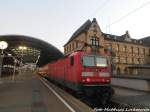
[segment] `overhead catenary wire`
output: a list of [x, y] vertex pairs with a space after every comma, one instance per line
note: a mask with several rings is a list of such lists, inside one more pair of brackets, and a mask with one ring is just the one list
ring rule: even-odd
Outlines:
[[121, 21], [127, 17], [141, 9], [146, 6], [150, 4], [150, 1], [149, 1], [145, 3], [133, 10], [129, 12], [123, 16], [111, 23], [104, 28], [106, 28], [111, 26]]
[[101, 11], [107, 4], [108, 3], [110, 2], [107, 2], [111, 0], [105, 0], [102, 4], [97, 7], [88, 17], [88, 18], [93, 17], [96, 13]]

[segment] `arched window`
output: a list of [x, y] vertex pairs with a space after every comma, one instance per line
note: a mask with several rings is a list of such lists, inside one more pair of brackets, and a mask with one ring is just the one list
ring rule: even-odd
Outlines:
[[127, 68], [125, 68], [124, 71], [125, 75], [127, 72]]
[[120, 74], [120, 68], [118, 66], [117, 70], [117, 74]]

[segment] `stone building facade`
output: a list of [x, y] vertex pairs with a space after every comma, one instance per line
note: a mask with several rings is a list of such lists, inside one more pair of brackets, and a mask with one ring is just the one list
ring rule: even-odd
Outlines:
[[95, 18], [92, 21], [88, 20], [75, 32], [69, 40], [64, 46], [64, 51], [65, 55], [71, 54], [70, 53], [78, 50], [82, 50], [86, 52], [91, 52], [107, 56], [111, 59], [114, 66], [114, 73], [122, 74], [126, 73], [133, 74], [137, 74], [137, 69], [134, 69], [139, 67], [139, 65], [143, 66], [148, 64], [149, 62], [150, 46], [146, 44], [144, 44], [143, 39], [138, 40], [131, 38], [129, 33], [127, 30], [124, 35], [119, 36], [110, 34], [103, 33], [100, 28], [100, 27]]

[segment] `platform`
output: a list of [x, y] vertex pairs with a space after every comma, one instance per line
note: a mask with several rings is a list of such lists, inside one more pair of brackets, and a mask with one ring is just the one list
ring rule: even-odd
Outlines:
[[[59, 91], [57, 87], [57, 93], [54, 88], [55, 86], [49, 88], [52, 88], [52, 90], [48, 89], [43, 83], [39, 77], [35, 75], [32, 75], [28, 73], [29, 74], [26, 74], [15, 77], [15, 81], [11, 80], [11, 78], [8, 78], [8, 80], [2, 80], [1, 78], [0, 89], [0, 112], [85, 112], [83, 111], [89, 112], [93, 110], [89, 108], [89, 107], [83, 104], [79, 101], [71, 96], [64, 92], [63, 93], [64, 97], [61, 97], [61, 94], [59, 93], [58, 92]], [[53, 91], [55, 91], [61, 98], [57, 98], [59, 97], [55, 95]], [[45, 82], [49, 87], [51, 85], [47, 83], [49, 82]], [[67, 102], [65, 98], [69, 99], [68, 100]], [[64, 101], [60, 100], [62, 98]], [[70, 105], [71, 109], [69, 107]]]
[[136, 108], [149, 108], [150, 110], [150, 94], [148, 92], [138, 91], [131, 89], [124, 88], [118, 87], [113, 87], [113, 88], [115, 91], [115, 93], [112, 98], [112, 101], [117, 103], [121, 105], [126, 105]]

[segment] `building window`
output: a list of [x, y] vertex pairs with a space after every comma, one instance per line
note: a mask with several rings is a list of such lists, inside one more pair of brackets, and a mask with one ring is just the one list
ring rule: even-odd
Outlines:
[[91, 41], [92, 46], [99, 46], [99, 39], [95, 37], [93, 37], [92, 36]]
[[71, 45], [71, 50], [72, 52], [72, 47], [73, 47], [71, 42], [70, 47]]
[[117, 71], [118, 76], [121, 72], [121, 70], [118, 66]]
[[108, 46], [108, 50], [111, 51], [112, 51], [112, 46], [111, 42]]
[[116, 51], [119, 51], [119, 44], [117, 44], [116, 49]]
[[78, 42], [76, 42], [76, 49], [78, 46]]
[[145, 56], [145, 48], [143, 48], [143, 53]]
[[131, 47], [131, 51], [133, 54], [134, 49], [133, 51], [133, 47]]
[[126, 52], [127, 46], [123, 46], [123, 52]]
[[127, 52], [132, 53], [132, 50], [130, 46], [127, 46]]
[[122, 63], [127, 63], [127, 58], [123, 57], [120, 58], [120, 59]]
[[137, 59], [139, 65], [140, 63], [141, 65], [140, 58]]
[[72, 43], [72, 50], [74, 50], [74, 43]]
[[67, 52], [69, 52], [69, 46], [67, 46]]
[[118, 63], [119, 61], [119, 57], [115, 57], [114, 60], [115, 63]]
[[140, 54], [140, 51], [138, 47], [137, 50], [138, 54]]
[[71, 43], [70, 46], [69, 51], [71, 51]]
[[128, 57], [127, 59], [127, 63], [130, 64], [132, 64], [132, 58]]

